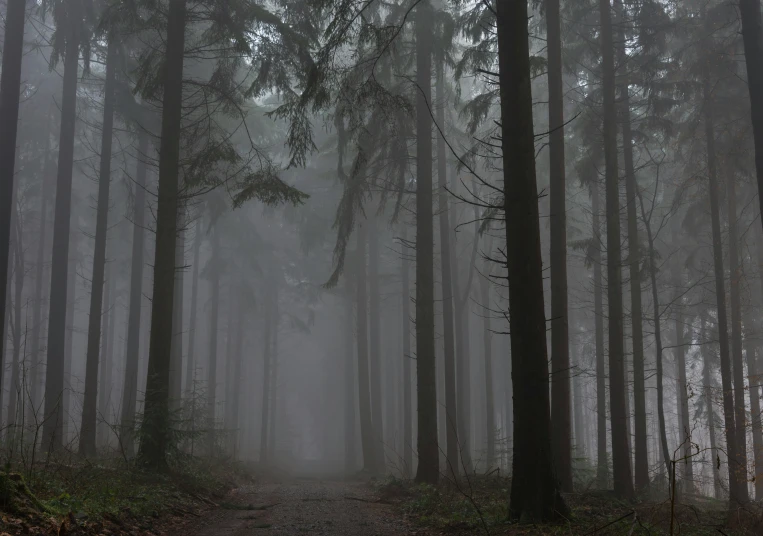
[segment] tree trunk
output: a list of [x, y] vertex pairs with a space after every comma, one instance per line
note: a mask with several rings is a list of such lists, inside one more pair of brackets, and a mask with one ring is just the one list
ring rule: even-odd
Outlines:
[[[714, 492], [715, 499], [721, 499], [723, 495], [723, 490], [720, 473], [719, 464], [715, 460], [720, 460], [720, 453], [717, 448], [715, 424], [715, 412], [713, 406], [713, 389], [712, 380], [711, 361], [709, 357], [709, 352], [703, 344], [701, 351], [703, 359], [703, 380], [710, 441], [712, 459], [711, 462], [713, 478]], [[701, 316], [701, 341], [709, 340], [706, 336], [706, 317], [704, 313]]]
[[567, 509], [559, 493], [552, 455], [548, 369], [537, 186], [536, 181], [528, 34], [527, 1], [497, 2], [497, 31], [500, 83], [503, 166], [504, 212], [506, 220], [506, 253], [508, 269], [512, 375], [514, 399], [514, 451], [509, 512], [510, 518], [531, 522], [538, 522], [564, 516]]
[[[486, 437], [486, 470], [491, 471], [495, 463], [495, 432], [496, 428], [495, 417], [495, 408], [493, 384], [492, 343], [492, 333], [491, 320], [492, 310], [490, 296], [490, 262], [487, 258], [483, 264], [483, 272], [480, 278], [480, 292], [482, 305], [484, 309], [483, 315], [483, 340], [485, 395], [485, 404], [486, 410], [485, 415]], [[490, 249], [487, 254], [490, 255]]]
[[244, 301], [240, 299], [238, 302], [238, 314], [237, 322], [236, 339], [234, 347], [234, 374], [232, 386], [232, 398], [231, 417], [229, 425], [232, 429], [233, 438], [231, 442], [233, 449], [232, 455], [234, 460], [237, 459], [241, 441], [240, 432], [241, 381], [242, 375], [242, 356], [244, 336], [245, 312], [245, 306]]
[[196, 365], [195, 360], [195, 347], [196, 333], [197, 313], [198, 285], [200, 268], [199, 263], [200, 249], [202, 238], [202, 222], [200, 218], [196, 223], [193, 251], [193, 269], [188, 339], [188, 354], [186, 366], [186, 373], [185, 392], [189, 393], [193, 391]]
[[[677, 375], [677, 385], [678, 389], [677, 398], [678, 405], [680, 409], [679, 414], [679, 445], [682, 445], [682, 456], [688, 457], [682, 463], [683, 472], [682, 476], [685, 483], [682, 490], [694, 492], [693, 460], [690, 458], [693, 453], [692, 442], [692, 429], [689, 411], [686, 368], [686, 343], [684, 335], [684, 318], [680, 310], [682, 304], [679, 296], [674, 302], [679, 309], [676, 313], [675, 324], [676, 345], [675, 352]], [[681, 286], [677, 286], [675, 291], [680, 292]], [[681, 285], [680, 278], [675, 282]], [[681, 242], [672, 242], [677, 245]]]
[[604, 350], [604, 334], [603, 287], [601, 246], [600, 201], [599, 184], [595, 182], [591, 185], [592, 208], [594, 292], [595, 342], [596, 365], [597, 417], [597, 482], [599, 487], [605, 489], [609, 487], [609, 479], [607, 455], [606, 396], [606, 376]]
[[165, 469], [167, 465], [166, 455], [170, 436], [169, 407], [170, 359], [173, 339], [172, 332], [177, 227], [180, 133], [182, 113], [183, 66], [185, 37], [186, 0], [169, 0], [165, 62], [161, 141], [159, 163], [159, 180], [153, 294], [148, 368], [143, 427], [144, 432], [139, 453], [145, 465], [158, 469]]
[[403, 385], [403, 469], [405, 478], [410, 478], [413, 473], [413, 447], [411, 375], [411, 338], [410, 325], [411, 321], [410, 300], [410, 279], [408, 231], [408, 226], [404, 222], [401, 227], [402, 261], [401, 267], [402, 293], [402, 305]]
[[[718, 331], [724, 406], [724, 416], [729, 464], [728, 462], [730, 499], [734, 502], [745, 503], [749, 500], [746, 482], [746, 465], [742, 464], [743, 457], [737, 441], [734, 392], [732, 386], [731, 358], [729, 352], [728, 326], [725, 293], [725, 288], [719, 202], [719, 186], [717, 176], [714, 117], [714, 105], [709, 71], [706, 60], [703, 64], [703, 109], [704, 115], [710, 200], [716, 299], [718, 322]], [[704, 43], [706, 54], [711, 54], [706, 42]], [[709, 18], [705, 14], [706, 26], [710, 25]]]
[[[375, 214], [368, 219], [369, 226], [368, 243], [369, 256], [368, 264], [369, 302], [370, 383], [371, 391], [371, 404], [374, 441], [374, 472], [381, 475], [385, 473], [384, 435], [382, 417], [381, 358], [380, 292], [379, 287], [379, 245], [377, 219]], [[375, 207], [370, 210], [376, 211]]]
[[600, 0], [602, 70], [603, 74], [603, 130], [605, 161], [606, 199], [608, 312], [610, 407], [612, 438], [613, 477], [615, 494], [628, 500], [634, 496], [626, 422], [623, 311], [622, 280], [621, 268], [622, 262], [620, 227], [619, 176], [617, 158], [617, 116], [615, 96], [616, 90], [610, 0]]
[[[636, 199], [637, 184], [634, 167], [630, 104], [628, 84], [623, 82], [619, 87], [622, 132], [624, 151], [626, 197], [628, 240], [628, 261], [630, 281], [632, 346], [634, 378], [633, 382], [634, 404], [634, 466], [635, 492], [642, 492], [649, 487], [649, 470], [647, 440], [646, 398], [643, 335], [641, 282], [640, 267], [641, 254], [639, 246]], [[626, 43], [623, 24], [619, 24], [618, 39], [623, 45], [618, 47], [621, 69], [628, 62], [624, 44]], [[621, 20], [627, 19], [620, 0], [616, 0]]]
[[[728, 227], [728, 240], [730, 279], [731, 334], [731, 349], [735, 407], [736, 411], [735, 418], [737, 448], [740, 455], [738, 462], [746, 471], [747, 465], [747, 423], [745, 399], [744, 364], [742, 352], [742, 326], [740, 288], [742, 273], [738, 248], [739, 232], [738, 234], [735, 180], [733, 169], [726, 168], [726, 188]], [[745, 471], [743, 486], [747, 489], [747, 475]]]
[[549, 104], [548, 109], [549, 138], [550, 224], [551, 347], [551, 405], [552, 443], [555, 467], [561, 491], [571, 492], [573, 483], [571, 449], [570, 367], [568, 325], [566, 235], [566, 190], [564, 132], [564, 96], [562, 84], [562, 57], [560, 0], [550, 0], [546, 5]]
[[[750, 400], [751, 404], [750, 408], [753, 443], [753, 451], [755, 471], [754, 474], [757, 475], [763, 472], [763, 433], [761, 429], [760, 376], [758, 372], [756, 351], [754, 343], [748, 335], [745, 337], [750, 389]], [[763, 478], [755, 477], [755, 497], [757, 501], [763, 498]], [[751, 327], [751, 321], [745, 325]]]
[[209, 333], [209, 341], [207, 397], [208, 455], [214, 458], [216, 446], [216, 421], [217, 399], [216, 393], [217, 389], [217, 364], [219, 311], [220, 293], [220, 274], [222, 262], [220, 258], [220, 228], [213, 229], [210, 283], [210, 293], [211, 299], [209, 317], [210, 324]]
[[363, 459], [363, 470], [367, 472], [374, 472], [375, 456], [371, 408], [368, 347], [368, 309], [366, 263], [367, 222], [362, 222], [357, 229], [357, 247], [355, 260], [355, 277], [357, 328], [358, 388], [359, 401], [358, 406], [360, 418], [361, 440]]
[[66, 36], [60, 136], [51, 269], [50, 306], [48, 322], [47, 367], [45, 390], [45, 405], [42, 444], [46, 450], [60, 450], [62, 446], [62, 425], [61, 404], [64, 387], [64, 353], [66, 334], [67, 291], [73, 166], [76, 117], [76, 96], [78, 77], [79, 50], [82, 19], [82, 0], [73, 0], [68, 3], [68, 20]]
[[[16, 394], [19, 390], [19, 365], [22, 347], [26, 343], [24, 336], [24, 321], [22, 315], [23, 290], [25, 278], [24, 247], [23, 249], [21, 223], [15, 204], [14, 207], [15, 217], [13, 218], [15, 225], [13, 225], [15, 233], [14, 271], [13, 324], [13, 349], [11, 387], [9, 398], [9, 409], [7, 425], [11, 426], [16, 423], [15, 414], [15, 408]], [[4, 364], [4, 356], [1, 364]]]
[[77, 247], [75, 243], [69, 259], [67, 314], [67, 324], [66, 343], [64, 355], [65, 359], [64, 372], [64, 392], [62, 400], [63, 406], [63, 440], [66, 445], [70, 444], [70, 432], [73, 427], [72, 408], [71, 404], [72, 392], [72, 376], [71, 372], [73, 356], [73, 344], [75, 329], [74, 323], [75, 315], [76, 294], [77, 272], [76, 274], [77, 262]]
[[418, 466], [415, 480], [420, 483], [437, 484], [439, 477], [439, 452], [437, 432], [437, 408], [434, 319], [434, 277], [433, 262], [434, 252], [432, 190], [432, 141], [431, 137], [432, 121], [430, 113], [431, 91], [432, 9], [429, 0], [424, 0], [417, 6], [415, 18], [417, 91], [416, 106], [416, 135], [417, 139], [416, 174], [416, 340], [418, 435]]
[[275, 461], [276, 429], [277, 408], [278, 386], [278, 345], [280, 321], [279, 292], [279, 286], [277, 281], [273, 286], [274, 297], [273, 298], [273, 321], [271, 341], [272, 347], [271, 362], [272, 360], [271, 375], [271, 402], [269, 428], [268, 443], [268, 456], [271, 461]]
[[[8, 269], [10, 254], [11, 222], [19, 109], [25, 21], [26, 0], [8, 0], [6, 12], [1, 76], [0, 81], [0, 122], [3, 126], [0, 130], [0, 283], [0, 342], [6, 339], [4, 320], [6, 316]], [[2, 385], [3, 373], [0, 366], [0, 385]]]
[[352, 299], [353, 295], [352, 287], [348, 277], [345, 300], [345, 353], [344, 383], [345, 387], [344, 419], [345, 429], [345, 471], [349, 476], [357, 470], [356, 447], [356, 420], [357, 414], [356, 403], [356, 393], [357, 389], [354, 362], [354, 330], [352, 326], [355, 321]]
[[272, 286], [269, 281], [266, 281], [266, 285], [264, 301], [264, 326], [263, 341], [264, 345], [263, 356], [263, 379], [262, 402], [261, 432], [260, 435], [260, 453], [259, 462], [263, 470], [268, 461], [268, 444], [269, 422], [270, 384], [271, 351], [272, 347], [271, 340], [273, 328], [273, 305]]
[[96, 223], [88, 333], [84, 398], [79, 446], [80, 455], [92, 458], [96, 453], [96, 437], [99, 355], [101, 340], [101, 327], [107, 239], [113, 133], [114, 128], [115, 76], [117, 53], [116, 37], [112, 34], [108, 39], [108, 45], [106, 63], [106, 76], [104, 88], [104, 108]]
[[761, 19], [761, 13], [760, 2], [756, 0], [740, 0], [739, 4], [742, 33], [746, 61], [747, 83], [749, 91], [751, 110], [751, 121], [753, 129], [753, 135], [755, 150], [755, 163], [761, 211], [763, 211], [763, 153], [763, 66], [761, 66], [761, 58], [763, 58], [763, 25]]
[[98, 412], [100, 419], [98, 427], [98, 444], [105, 446], [108, 442], [110, 431], [109, 425], [111, 417], [111, 401], [114, 358], [114, 334], [116, 323], [117, 302], [116, 291], [116, 275], [113, 266], [107, 264], [106, 281], [107, 287], [104, 300], [103, 331], [101, 354], [101, 370], [98, 393]]
[[170, 371], [170, 391], [169, 398], [171, 411], [176, 412], [180, 410], [182, 395], [183, 343], [183, 318], [184, 298], [183, 294], [184, 284], [185, 258], [185, 210], [182, 206], [178, 208], [178, 226], [179, 230], [177, 240], [175, 262], [174, 296], [173, 315], [173, 338]]
[[453, 291], [455, 304], [454, 311], [456, 335], [456, 396], [458, 443], [461, 456], [461, 468], [467, 474], [473, 473], [473, 466], [471, 456], [471, 436], [470, 432], [471, 424], [471, 392], [470, 341], [468, 299], [471, 280], [467, 278], [466, 288], [462, 292], [460, 284], [460, 258], [452, 249], [451, 254], [453, 281]]
[[140, 356], [140, 331], [142, 300], [144, 253], [144, 244], [145, 196], [147, 172], [146, 160], [149, 142], [147, 133], [141, 132], [139, 136], [133, 215], [133, 232], [131, 262], [129, 306], [122, 405], [121, 414], [120, 443], [127, 456], [133, 457], [135, 448], [134, 433], [138, 383], [138, 368]]
[[663, 350], [662, 343], [659, 293], [657, 285], [657, 255], [651, 228], [651, 212], [648, 216], [641, 195], [637, 191], [642, 218], [646, 227], [649, 251], [649, 271], [652, 293], [655, 348], [657, 395], [658, 431], [660, 440], [662, 461], [660, 465], [665, 467], [669, 476], [671, 474], [670, 467], [671, 454], [668, 447], [666, 431], [664, 408], [663, 361]]
[[[458, 421], [456, 401], [456, 378], [455, 363], [453, 277], [451, 260], [452, 256], [450, 239], [452, 231], [449, 214], [447, 167], [445, 140], [440, 134], [437, 145], [437, 158], [440, 252], [442, 274], [441, 287], [443, 312], [442, 317], [443, 327], [445, 395], [446, 471], [452, 478], [457, 478], [459, 471], [459, 446]], [[438, 63], [437, 70], [436, 98], [439, 105], [437, 109], [437, 122], [441, 129], [445, 129], [444, 98], [444, 66]]]

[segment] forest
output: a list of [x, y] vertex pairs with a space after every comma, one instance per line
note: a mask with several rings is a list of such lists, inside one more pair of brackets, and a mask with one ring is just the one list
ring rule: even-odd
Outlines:
[[[0, 534], [91, 534], [143, 534], [136, 511], [165, 520], [152, 493], [184, 494], [211, 519], [238, 494], [253, 513], [238, 534], [365, 534], [371, 524], [383, 535], [444, 528], [463, 534], [763, 534], [763, 219], [763, 21], [757, 0], [3, 0], [0, 93], [0, 510], [16, 518], [56, 519], [54, 528], [23, 529], [0, 515]], [[330, 516], [318, 501], [344, 503], [356, 527], [286, 528], [288, 520], [315, 512]], [[175, 527], [145, 534], [224, 534]], [[373, 504], [405, 525], [383, 527]], [[165, 510], [189, 514], [191, 506], [174, 503]], [[461, 506], [434, 506], [448, 496]]]

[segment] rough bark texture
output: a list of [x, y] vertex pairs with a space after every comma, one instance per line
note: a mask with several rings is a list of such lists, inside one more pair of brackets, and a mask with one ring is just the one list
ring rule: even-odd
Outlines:
[[[3, 45], [2, 72], [0, 79], [0, 150], [0, 282], [0, 342], [7, 338], [4, 332], [6, 324], [7, 284], [10, 253], [11, 221], [18, 122], [25, 21], [26, 0], [8, 0], [5, 22], [5, 32]], [[3, 378], [2, 366], [0, 368], [0, 383]]]
[[554, 470], [552, 454], [545, 311], [543, 297], [542, 264], [534, 146], [528, 34], [527, 1], [496, 2], [500, 83], [504, 205], [509, 288], [512, 377], [514, 400], [514, 450], [509, 512], [510, 518], [530, 521], [554, 519], [565, 513], [566, 507], [560, 495]]
[[415, 481], [422, 483], [437, 484], [439, 477], [439, 452], [437, 430], [437, 406], [434, 321], [434, 257], [432, 173], [432, 121], [430, 112], [431, 86], [432, 9], [429, 0], [423, 0], [416, 8], [415, 20], [417, 91], [416, 110], [417, 140], [416, 173], [416, 343], [418, 430], [418, 466]]
[[96, 438], [98, 375], [101, 340], [101, 323], [105, 275], [106, 251], [111, 173], [111, 164], [114, 122], [114, 115], [117, 48], [116, 38], [110, 35], [107, 49], [106, 74], [104, 89], [104, 106], [96, 221], [95, 241], [93, 257], [92, 280], [86, 358], [85, 387], [79, 446], [79, 450], [82, 455], [90, 457], [96, 455]]
[[[440, 246], [440, 252], [442, 276], [441, 283], [444, 356], [443, 364], [444, 370], [446, 451], [446, 469], [450, 477], [458, 476], [459, 470], [458, 418], [456, 404], [456, 386], [454, 326], [454, 312], [451, 240], [452, 231], [449, 214], [447, 168], [445, 139], [438, 135], [437, 152], [438, 197]], [[445, 129], [444, 98], [444, 65], [437, 65], [436, 99], [438, 103], [437, 112], [437, 121], [441, 129]]]
[[129, 304], [123, 393], [121, 410], [120, 433], [120, 442], [127, 456], [133, 456], [135, 449], [134, 434], [138, 384], [138, 368], [140, 353], [140, 332], [143, 280], [144, 250], [145, 192], [147, 171], [146, 158], [148, 147], [148, 134], [140, 133], [137, 158], [136, 181], [132, 219], [133, 225]]
[[546, 14], [548, 57], [549, 126], [550, 204], [550, 268], [551, 302], [551, 406], [552, 440], [554, 461], [561, 490], [571, 492], [573, 483], [572, 474], [572, 431], [570, 397], [570, 374], [567, 291], [566, 226], [566, 190], [564, 132], [564, 97], [562, 83], [562, 55], [560, 0], [548, 0], [546, 4]]
[[169, 439], [169, 383], [174, 297], [174, 278], [179, 176], [179, 151], [182, 110], [182, 84], [185, 36], [186, 0], [170, 0], [168, 12], [162, 117], [161, 140], [159, 155], [159, 178], [154, 276], [149, 354], [143, 430], [139, 454], [145, 465], [158, 469], [165, 469], [167, 464], [166, 456]]
[[625, 402], [625, 377], [621, 248], [618, 157], [617, 136], [617, 117], [615, 97], [615, 78], [611, 6], [609, 0], [600, 0], [601, 40], [603, 83], [603, 130], [605, 161], [607, 248], [607, 269], [609, 356], [610, 409], [612, 436], [613, 479], [615, 493], [622, 498], [631, 499], [634, 494], [631, 470]]
[[47, 368], [45, 388], [44, 422], [42, 437], [42, 444], [46, 450], [58, 450], [62, 448], [62, 397], [64, 389], [64, 353], [66, 334], [67, 284], [70, 231], [72, 184], [76, 115], [76, 96], [78, 77], [78, 65], [82, 18], [82, 0], [73, 0], [69, 3], [66, 35], [60, 137], [54, 223], [52, 260], [51, 265], [50, 304], [48, 323], [47, 358]]

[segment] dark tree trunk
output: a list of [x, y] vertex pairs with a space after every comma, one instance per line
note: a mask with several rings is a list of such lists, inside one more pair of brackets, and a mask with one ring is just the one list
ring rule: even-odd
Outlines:
[[430, 112], [431, 93], [432, 9], [429, 0], [423, 0], [416, 8], [415, 35], [416, 41], [416, 73], [418, 89], [416, 103], [416, 134], [417, 140], [416, 171], [416, 339], [418, 435], [418, 464], [416, 482], [435, 484], [439, 481], [439, 452], [437, 430], [437, 408], [434, 319], [434, 251], [432, 191], [432, 120]]
[[[736, 414], [735, 419], [737, 446], [740, 455], [738, 462], [742, 468], [747, 468], [747, 417], [745, 401], [745, 382], [742, 340], [742, 324], [740, 290], [742, 274], [738, 249], [739, 234], [738, 230], [737, 217], [735, 179], [733, 169], [726, 168], [726, 188], [728, 227], [728, 243], [730, 278], [731, 348], [734, 394]], [[743, 486], [747, 489], [747, 476], [745, 472]]]
[[597, 411], [597, 482], [599, 487], [606, 489], [609, 485], [609, 478], [607, 456], [606, 396], [606, 376], [604, 350], [604, 328], [602, 258], [601, 251], [600, 196], [598, 183], [594, 182], [591, 186], [592, 210], [593, 245], [594, 297], [596, 372]]
[[177, 241], [175, 263], [175, 281], [173, 315], [173, 340], [170, 370], [170, 407], [172, 412], [178, 411], [181, 405], [182, 391], [183, 339], [184, 280], [185, 262], [185, 208], [178, 207], [178, 226], [179, 230]]
[[[12, 203], [14, 186], [14, 177], [20, 94], [26, 0], [8, 0], [7, 4], [0, 84], [0, 124], [4, 126], [0, 130], [0, 283], [0, 341], [6, 340], [5, 327], [7, 296], [7, 286], [10, 251]], [[3, 378], [2, 368], [0, 366], [0, 386]]]
[[159, 161], [159, 178], [153, 294], [149, 354], [142, 439], [139, 454], [145, 465], [158, 469], [165, 469], [167, 465], [166, 455], [170, 437], [169, 401], [170, 365], [173, 338], [172, 333], [177, 226], [180, 132], [182, 113], [182, 89], [186, 12], [186, 0], [170, 0], [168, 14], [163, 98], [161, 143]]
[[357, 229], [357, 247], [355, 259], [355, 280], [357, 327], [358, 391], [359, 399], [358, 406], [360, 418], [361, 438], [361, 443], [363, 458], [363, 471], [374, 472], [375, 456], [372, 420], [371, 415], [371, 399], [369, 374], [368, 339], [368, 309], [366, 262], [367, 222], [362, 222]]
[[[381, 357], [380, 293], [379, 286], [379, 245], [377, 219], [374, 214], [368, 221], [369, 226], [368, 243], [369, 256], [368, 263], [369, 305], [370, 380], [371, 394], [371, 404], [374, 441], [374, 472], [378, 474], [385, 474], [385, 466], [384, 432], [382, 418]], [[372, 210], [376, 210], [375, 206]]]
[[403, 367], [403, 452], [404, 476], [409, 479], [413, 472], [412, 401], [411, 384], [411, 334], [410, 325], [411, 321], [410, 300], [410, 275], [409, 258], [408, 229], [405, 223], [401, 225], [402, 261], [401, 269], [402, 291], [402, 319]]
[[188, 342], [188, 354], [186, 366], [186, 376], [185, 389], [186, 393], [192, 392], [194, 387], [195, 367], [195, 348], [197, 316], [198, 284], [200, 268], [199, 263], [200, 249], [202, 238], [202, 227], [201, 218], [196, 223], [193, 251], [193, 271], [191, 295]]
[[242, 375], [242, 356], [244, 336], [245, 316], [245, 306], [243, 300], [238, 300], [238, 313], [236, 335], [236, 340], [234, 346], [234, 364], [233, 369], [234, 375], [232, 383], [232, 398], [230, 418], [230, 426], [232, 430], [232, 455], [234, 460], [238, 458], [239, 446], [241, 441], [240, 432], [241, 381]]
[[[725, 428], [729, 460], [728, 464], [730, 497], [732, 502], [745, 503], [749, 500], [746, 482], [746, 465], [742, 464], [743, 457], [737, 441], [734, 392], [732, 386], [731, 358], [729, 354], [728, 322], [727, 317], [720, 216], [719, 187], [717, 175], [714, 116], [714, 102], [710, 77], [707, 61], [703, 61], [703, 108], [704, 116], [710, 201], [716, 299], [718, 322], [718, 340], [719, 340]], [[706, 26], [710, 25], [709, 18], [705, 14]], [[705, 42], [705, 54], [711, 54]]]
[[66, 36], [60, 136], [51, 269], [50, 304], [48, 323], [47, 358], [44, 421], [42, 439], [43, 448], [47, 450], [60, 450], [62, 446], [62, 397], [64, 389], [64, 353], [66, 333], [67, 283], [70, 231], [72, 186], [76, 114], [76, 96], [78, 79], [79, 49], [81, 35], [82, 13], [81, 0], [73, 0], [68, 3], [68, 18]]
[[138, 384], [138, 369], [140, 353], [140, 331], [142, 300], [144, 253], [145, 194], [147, 173], [146, 161], [149, 142], [147, 133], [140, 133], [137, 157], [136, 181], [132, 219], [133, 229], [130, 281], [130, 290], [124, 380], [122, 397], [120, 443], [127, 456], [133, 457], [135, 447], [134, 434]]
[[760, 62], [763, 58], [763, 24], [761, 20], [761, 9], [759, 0], [740, 0], [739, 4], [743, 41], [746, 60], [747, 83], [749, 91], [751, 110], [751, 118], [755, 150], [755, 163], [760, 206], [763, 211], [763, 152], [763, 66]]
[[208, 455], [215, 456], [216, 436], [215, 432], [216, 426], [217, 394], [217, 364], [219, 311], [220, 293], [220, 274], [222, 262], [220, 258], [220, 228], [213, 229], [210, 283], [210, 297], [211, 295], [209, 318], [209, 342], [207, 396]]
[[104, 313], [102, 317], [103, 321], [103, 333], [101, 349], [101, 358], [100, 377], [98, 389], [98, 445], [104, 445], [108, 442], [109, 430], [108, 422], [111, 417], [110, 406], [112, 389], [114, 332], [116, 323], [116, 274], [112, 265], [108, 263], [105, 278], [107, 286], [103, 305]]
[[654, 242], [655, 238], [652, 233], [651, 226], [651, 212], [648, 216], [642, 199], [639, 193], [639, 203], [643, 221], [646, 227], [649, 251], [649, 271], [652, 293], [655, 348], [657, 395], [658, 431], [661, 448], [661, 464], [660, 474], [662, 474], [662, 465], [667, 470], [667, 474], [671, 475], [670, 466], [671, 454], [668, 447], [666, 431], [664, 408], [663, 361], [663, 349], [662, 342], [659, 294], [657, 283], [657, 254]]
[[566, 507], [559, 493], [551, 448], [551, 432], [548, 370], [537, 185], [536, 181], [528, 34], [527, 1], [497, 2], [497, 31], [500, 83], [503, 166], [504, 213], [506, 220], [506, 254], [508, 268], [512, 374], [514, 401], [514, 451], [509, 512], [510, 518], [537, 522], [565, 515]]
[[[701, 353], [703, 360], [703, 389], [705, 398], [712, 460], [720, 459], [720, 453], [717, 448], [716, 432], [715, 427], [715, 411], [713, 405], [713, 392], [711, 364], [710, 352], [704, 344], [701, 348]], [[719, 464], [713, 461], [712, 468], [714, 491], [714, 498], [721, 499], [723, 495], [723, 488], [721, 480]], [[701, 316], [701, 340], [704, 341], [708, 340], [706, 333], [706, 317], [704, 313]]]
[[[22, 347], [26, 343], [24, 335], [25, 330], [22, 313], [23, 290], [25, 278], [25, 272], [24, 251], [22, 239], [22, 226], [15, 204], [13, 208], [15, 214], [14, 223], [15, 238], [12, 244], [15, 246], [14, 261], [13, 332], [12, 330], [13, 344], [11, 387], [9, 398], [9, 411], [7, 424], [10, 426], [15, 424], [15, 409], [16, 393], [20, 390], [19, 381], [19, 365]], [[0, 364], [4, 366], [4, 355], [3, 360]]]
[[106, 63], [106, 76], [104, 88], [104, 106], [98, 194], [94, 251], [86, 360], [85, 386], [79, 446], [80, 454], [87, 457], [96, 456], [96, 434], [99, 356], [101, 341], [101, 327], [106, 257], [106, 248], [108, 228], [108, 220], [114, 116], [117, 46], [116, 37], [112, 35], [108, 39], [108, 45]]
[[73, 356], [73, 344], [75, 329], [74, 323], [75, 315], [76, 294], [77, 272], [76, 274], [77, 262], [77, 248], [75, 243], [69, 259], [69, 263], [67, 307], [67, 322], [66, 343], [64, 355], [65, 360], [64, 371], [64, 391], [62, 400], [63, 404], [64, 419], [63, 428], [63, 440], [66, 445], [69, 445], [70, 440], [70, 430], [73, 426], [72, 409], [71, 401], [72, 395], [72, 376], [71, 372]]
[[[465, 287], [462, 292], [460, 282], [460, 257], [456, 255], [455, 251], [451, 249], [451, 255], [453, 282], [453, 292], [455, 304], [454, 311], [456, 334], [456, 396], [458, 443], [461, 456], [461, 469], [468, 474], [473, 473], [473, 466], [471, 456], [471, 370], [470, 362], [471, 358], [470, 329], [468, 302], [471, 284], [471, 275], [467, 276]], [[473, 266], [473, 262], [469, 266], [470, 271]]]
[[621, 250], [618, 158], [617, 135], [617, 114], [615, 97], [616, 89], [613, 47], [612, 18], [610, 0], [600, 0], [602, 69], [603, 107], [603, 127], [606, 191], [607, 265], [609, 355], [610, 410], [612, 435], [613, 478], [615, 494], [629, 500], [634, 494], [628, 439], [626, 404], [623, 315], [622, 276], [621, 272], [622, 260]]
[[[484, 308], [483, 315], [483, 340], [485, 395], [486, 457], [487, 470], [491, 471], [495, 463], [495, 432], [496, 428], [495, 417], [495, 409], [493, 384], [492, 343], [492, 333], [491, 320], [492, 310], [490, 296], [490, 271], [491, 261], [486, 259], [483, 265], [483, 272], [480, 278], [480, 299]], [[490, 249], [486, 255], [490, 256]]]
[[[643, 342], [641, 278], [640, 267], [641, 254], [639, 245], [636, 191], [637, 187], [634, 167], [630, 104], [628, 84], [623, 82], [619, 88], [622, 132], [624, 151], [626, 197], [628, 240], [628, 261], [630, 281], [632, 345], [634, 378], [633, 382], [634, 404], [634, 466], [635, 492], [642, 492], [649, 487], [649, 465], [648, 461], [644, 348]], [[627, 59], [625, 45], [624, 25], [619, 24], [618, 39], [623, 46], [618, 47], [621, 69], [626, 67]], [[617, 7], [621, 14], [621, 20], [626, 20], [621, 1], [617, 0]]]
[[551, 302], [551, 405], [552, 443], [555, 467], [561, 490], [571, 492], [573, 483], [572, 475], [571, 440], [570, 371], [568, 326], [566, 238], [566, 190], [564, 132], [564, 97], [562, 83], [562, 58], [560, 0], [551, 0], [546, 3], [546, 20], [548, 44], [549, 140], [550, 192], [550, 268]]
[[[453, 280], [451, 260], [452, 256], [450, 239], [452, 231], [449, 215], [447, 168], [445, 140], [442, 136], [438, 136], [437, 151], [437, 162], [440, 246], [442, 275], [441, 288], [443, 307], [442, 321], [443, 321], [445, 413], [446, 451], [446, 470], [450, 477], [457, 477], [459, 470], [459, 453], [458, 420], [456, 403], [456, 380], [455, 361]], [[440, 64], [437, 68], [436, 100], [439, 104], [437, 108], [437, 121], [441, 129], [445, 129], [444, 98], [444, 66]]]
[[[675, 300], [675, 304], [679, 309], [676, 313], [675, 324], [676, 346], [675, 351], [677, 374], [677, 386], [678, 390], [677, 401], [680, 409], [679, 414], [680, 419], [679, 442], [682, 447], [682, 455], [688, 458], [681, 463], [684, 483], [683, 491], [694, 492], [694, 484], [693, 461], [690, 457], [693, 453], [691, 434], [692, 430], [689, 412], [686, 367], [686, 342], [684, 334], [684, 317], [680, 310], [681, 304], [680, 296]], [[677, 292], [679, 292], [681, 287], [677, 285]], [[681, 242], [673, 242], [677, 245]]]
[[[745, 341], [750, 387], [750, 403], [751, 423], [753, 442], [753, 451], [755, 472], [756, 476], [763, 468], [763, 433], [761, 429], [761, 419], [760, 386], [761, 378], [758, 372], [756, 349], [753, 341], [746, 336]], [[757, 501], [763, 498], [763, 478], [755, 478], [755, 497]], [[747, 325], [748, 326], [752, 324], [751, 320]]]

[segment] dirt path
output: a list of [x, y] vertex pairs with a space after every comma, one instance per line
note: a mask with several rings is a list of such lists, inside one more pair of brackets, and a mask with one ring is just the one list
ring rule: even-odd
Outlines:
[[385, 536], [415, 534], [389, 505], [377, 501], [372, 489], [365, 483], [310, 480], [290, 480], [281, 482], [263, 482], [236, 491], [231, 500], [237, 504], [254, 506], [255, 510], [216, 510], [198, 522], [192, 536], [259, 536], [324, 535]]

